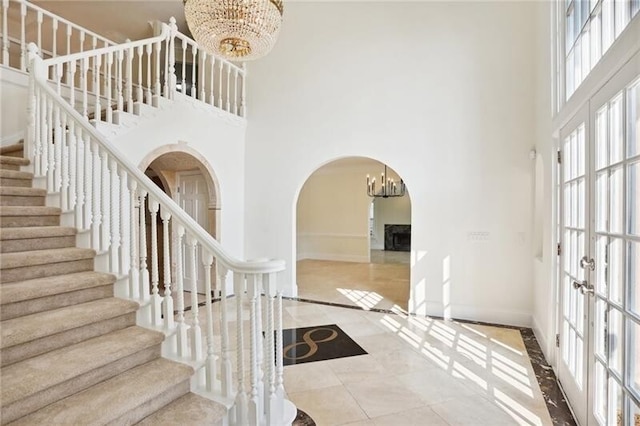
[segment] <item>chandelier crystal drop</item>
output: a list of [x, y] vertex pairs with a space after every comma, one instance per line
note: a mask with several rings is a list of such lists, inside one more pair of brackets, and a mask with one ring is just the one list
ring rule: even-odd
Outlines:
[[384, 171], [381, 175], [380, 183], [376, 186], [376, 178], [372, 178], [368, 175], [366, 176], [367, 186], [367, 192], [368, 196], [373, 197], [389, 198], [390, 197], [401, 197], [405, 195], [406, 191], [406, 187], [402, 179], [397, 184], [394, 179], [390, 178], [387, 173], [387, 165], [384, 166]]
[[257, 59], [269, 53], [276, 41], [281, 26], [283, 13], [283, 0], [184, 0], [184, 10], [188, 26], [196, 42], [208, 52], [229, 60], [244, 61]]

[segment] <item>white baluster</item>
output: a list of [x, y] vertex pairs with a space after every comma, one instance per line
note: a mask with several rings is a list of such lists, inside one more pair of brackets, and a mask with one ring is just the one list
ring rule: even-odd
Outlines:
[[163, 224], [163, 255], [164, 277], [164, 308], [163, 312], [165, 329], [169, 330], [173, 329], [175, 325], [174, 320], [174, 308], [171, 284], [171, 268], [170, 245], [169, 231], [171, 215], [170, 211], [163, 205], [161, 208], [161, 217]]
[[88, 76], [89, 62], [89, 58], [86, 57], [82, 59], [81, 68], [81, 79], [82, 101], [82, 114], [84, 118], [88, 120]]
[[221, 306], [220, 308], [221, 322], [221, 385], [222, 393], [224, 397], [230, 397], [232, 394], [232, 367], [228, 352], [229, 350], [229, 337], [227, 307], [227, 292], [226, 277], [228, 272], [225, 266], [221, 265], [218, 265], [218, 271], [221, 288]]
[[[235, 422], [240, 425], [247, 424], [259, 424], [257, 423], [251, 423], [252, 417], [247, 417], [247, 410], [248, 404], [244, 381], [245, 377], [244, 352], [244, 336], [243, 313], [243, 299], [245, 291], [245, 277], [243, 273], [234, 272], [233, 277], [234, 290], [236, 302], [236, 343], [237, 367], [237, 391], [235, 403]], [[254, 355], [252, 351], [251, 355], [251, 366], [252, 368]], [[254, 330], [250, 328], [250, 335], [252, 339]], [[250, 316], [250, 322], [254, 321], [253, 316]], [[253, 299], [249, 301], [253, 304]]]
[[258, 315], [259, 293], [257, 284], [256, 275], [252, 274], [247, 278], [248, 291], [248, 295], [250, 299], [250, 381], [250, 394], [247, 403], [247, 412], [248, 418], [247, 422], [250, 424], [259, 424], [261, 418], [260, 401], [258, 387], [258, 358], [257, 343], [260, 339], [260, 331], [257, 326], [258, 324]]
[[255, 337], [257, 375], [257, 386], [259, 399], [258, 404], [258, 413], [264, 413], [265, 394], [264, 383], [264, 351], [266, 342], [263, 334], [264, 328], [263, 330], [262, 287], [262, 275], [260, 274], [253, 275], [256, 282], [257, 290], [256, 323], [257, 333]]
[[34, 77], [31, 75], [30, 86], [33, 90], [32, 107], [32, 111], [34, 123], [33, 124], [34, 128], [33, 139], [33, 153], [34, 175], [37, 176], [42, 176], [41, 166], [42, 168], [42, 135], [43, 130], [42, 125], [43, 113], [41, 109], [41, 102], [40, 98], [43, 96], [39, 87], [35, 83]]
[[39, 48], [40, 56], [42, 57], [44, 56], [44, 52], [42, 50], [42, 29], [43, 15], [41, 11], [37, 11], [37, 45]]
[[123, 59], [124, 51], [118, 50], [116, 53], [116, 111], [118, 111], [118, 118], [122, 114], [124, 106], [123, 81]]
[[164, 62], [164, 71], [163, 90], [163, 94], [165, 98], [170, 98], [169, 91], [170, 69], [169, 59], [170, 51], [170, 43], [171, 35], [170, 33], [165, 41], [165, 47], [164, 51], [165, 55]]
[[76, 60], [71, 60], [67, 65], [67, 82], [71, 89], [70, 92], [69, 105], [75, 109], [75, 80], [76, 64]]
[[47, 150], [47, 164], [46, 168], [47, 178], [47, 188], [48, 192], [55, 192], [54, 183], [54, 137], [55, 127], [53, 115], [53, 106], [52, 101], [47, 95], [46, 102], [46, 119], [47, 125], [46, 129], [47, 143], [46, 142]]
[[129, 292], [132, 299], [140, 299], [139, 269], [137, 247], [138, 242], [136, 230], [138, 226], [138, 219], [139, 215], [136, 210], [138, 198], [137, 193], [137, 181], [133, 178], [128, 178], [129, 200], [129, 207], [130, 211], [129, 216], [130, 229], [129, 230], [130, 255], [129, 270]]
[[147, 195], [147, 191], [141, 188], [139, 192], [139, 217], [140, 223], [139, 228], [139, 246], [140, 268], [140, 273], [139, 277], [140, 283], [140, 295], [142, 300], [147, 300], [150, 298], [149, 285], [149, 273], [147, 265], [147, 247], [146, 224], [146, 207], [145, 200]]
[[57, 55], [57, 39], [58, 21], [56, 18], [52, 18], [52, 56], [54, 59]]
[[53, 75], [53, 79], [56, 85], [56, 93], [61, 96], [61, 92], [62, 70], [62, 64], [56, 64], [52, 67]]
[[[129, 211], [127, 194], [128, 188], [127, 177], [127, 173], [124, 168], [120, 168], [120, 180], [119, 200], [120, 210], [119, 214], [120, 216], [119, 220], [120, 224], [120, 252], [119, 256], [120, 260], [120, 265], [119, 269], [123, 275], [128, 271], [129, 267], [127, 263], [129, 261], [130, 237], [129, 227], [130, 225], [130, 220], [128, 216]], [[133, 297], [130, 292], [127, 297]]]
[[210, 84], [209, 91], [210, 89], [209, 98], [209, 103], [214, 106], [215, 106], [214, 84], [215, 70], [215, 57], [214, 55], [210, 55]]
[[102, 160], [102, 188], [101, 197], [102, 195], [101, 212], [102, 223], [101, 232], [101, 251], [106, 252], [108, 251], [111, 243], [111, 216], [110, 212], [111, 200], [111, 188], [108, 153], [103, 149], [101, 158]]
[[146, 45], [147, 67], [146, 71], [147, 76], [146, 83], [147, 84], [146, 91], [146, 103], [151, 106], [152, 102], [151, 80], [152, 68], [151, 57], [152, 49], [152, 45], [148, 44], [150, 45]]
[[120, 221], [120, 186], [118, 180], [118, 166], [115, 158], [112, 158], [110, 162], [110, 172], [111, 182], [110, 187], [111, 191], [110, 196], [110, 205], [111, 211], [110, 218], [111, 232], [110, 257], [111, 263], [110, 272], [117, 275], [125, 272], [120, 267], [119, 251], [121, 246]]
[[275, 273], [263, 274], [263, 282], [265, 286], [265, 291], [267, 298], [267, 318], [266, 323], [267, 354], [266, 365], [267, 365], [265, 386], [267, 387], [266, 398], [267, 424], [277, 424], [277, 420], [279, 420], [277, 403], [275, 391], [276, 391], [275, 363], [274, 320], [274, 302], [276, 290], [275, 285]]
[[192, 316], [191, 335], [191, 360], [196, 361], [202, 359], [202, 341], [201, 328], [199, 322], [198, 292], [196, 275], [197, 271], [197, 248], [198, 242], [194, 235], [187, 235], [187, 244], [189, 245], [190, 253], [190, 275], [192, 279], [191, 296], [191, 300], [192, 304], [191, 309]]
[[212, 302], [212, 296], [211, 269], [213, 262], [213, 257], [210, 253], [203, 250], [203, 258], [206, 300], [207, 336], [207, 356], [205, 380], [206, 382], [206, 390], [211, 393], [214, 389], [216, 377], [216, 362], [214, 342], [214, 329], [213, 325], [214, 321]]
[[66, 26], [66, 55], [70, 55], [71, 53], [71, 38], [73, 30], [73, 28], [71, 24], [67, 23]]
[[10, 42], [8, 38], [8, 16], [9, 0], [2, 0], [3, 15], [2, 16], [2, 30], [3, 28], [2, 37], [2, 64], [9, 66], [9, 52]]
[[89, 198], [92, 202], [92, 210], [93, 216], [91, 229], [92, 233], [92, 248], [98, 252], [100, 249], [100, 231], [102, 220], [101, 211], [101, 191], [102, 175], [100, 158], [99, 153], [99, 146], [96, 141], [92, 141], [93, 161], [92, 177], [93, 187], [93, 197]]
[[53, 131], [54, 156], [53, 160], [54, 164], [53, 166], [54, 170], [54, 192], [60, 192], [62, 184], [61, 166], [62, 160], [63, 134], [61, 126], [60, 108], [57, 104], [53, 104]]
[[[112, 78], [113, 58], [113, 54], [114, 53], [110, 52], [105, 55], [105, 82], [106, 88], [103, 94], [106, 96], [105, 117], [105, 121], [108, 123], [113, 123], [112, 94]], [[96, 119], [101, 121], [101, 117]], [[96, 111], [96, 115], [99, 113]]]
[[76, 228], [81, 229], [85, 228], [83, 219], [84, 219], [83, 213], [85, 201], [84, 174], [84, 156], [85, 144], [83, 140], [83, 128], [79, 125], [75, 127], [75, 121], [72, 121], [72, 126], [75, 130], [76, 154], [75, 179], [75, 191], [76, 195], [75, 208], [75, 224]]
[[150, 197], [149, 202], [151, 233], [151, 283], [152, 287], [151, 302], [151, 315], [153, 326], [159, 326], [162, 322], [162, 299], [159, 293], [158, 284], [159, 286], [159, 266], [158, 268], [159, 259], [157, 235], [157, 219], [159, 208], [160, 207], [158, 201]]
[[[84, 189], [85, 193], [84, 202], [84, 224], [83, 228], [87, 230], [92, 230], [93, 228], [92, 222], [93, 214], [93, 159], [92, 155], [93, 145], [92, 147], [90, 136], [86, 135], [83, 139], [84, 157]], [[92, 248], [93, 246], [93, 239], [92, 241]]]
[[246, 117], [247, 113], [246, 106], [246, 84], [247, 72], [246, 63], [242, 64], [243, 69], [242, 76], [240, 104], [240, 116], [242, 117]]
[[181, 92], [186, 95], [186, 54], [187, 44], [186, 39], [182, 39], [182, 71]]
[[183, 244], [183, 237], [185, 233], [184, 227], [177, 223], [176, 237], [177, 235], [176, 254], [176, 272], [177, 312], [176, 320], [177, 324], [176, 338], [177, 354], [180, 358], [187, 358], [189, 349], [188, 345], [187, 332], [188, 327], [185, 323], [184, 312], [184, 267]]
[[128, 113], [133, 113], [133, 62], [134, 48], [128, 48], [126, 54], [126, 109]]
[[275, 344], [276, 348], [276, 402], [278, 410], [276, 419], [281, 419], [284, 414], [284, 397], [285, 393], [284, 388], [283, 363], [283, 338], [282, 315], [282, 294], [278, 290], [276, 298], [275, 320], [276, 334]]
[[175, 39], [177, 31], [176, 19], [172, 16], [170, 19], [170, 31], [169, 48], [169, 71], [168, 75], [169, 81], [169, 98], [173, 100], [176, 87], [175, 62]]
[[234, 82], [233, 103], [233, 114], [238, 115], [240, 115], [239, 104], [239, 96], [240, 98], [238, 91], [238, 80], [239, 74], [238, 70], [234, 68]]
[[94, 58], [94, 78], [93, 89], [95, 94], [95, 98], [94, 119], [97, 122], [101, 121], [101, 116], [100, 89], [100, 71], [102, 59], [101, 55], [96, 55]]
[[218, 60], [218, 103], [220, 104], [216, 105], [223, 110], [223, 93], [222, 89], [223, 69], [223, 64], [224, 64], [222, 60]]
[[68, 137], [70, 133], [67, 128], [67, 117], [64, 112], [60, 112], [61, 118], [61, 128], [60, 132], [61, 136], [60, 145], [61, 157], [60, 166], [61, 186], [60, 190], [61, 196], [60, 207], [62, 211], [69, 211], [69, 194], [68, 194], [70, 182], [69, 171], [69, 160]]
[[230, 64], [227, 64], [227, 73], [226, 80], [227, 84], [226, 91], [226, 111], [231, 112], [231, 104], [230, 100], [231, 94], [231, 68]]
[[36, 73], [35, 69], [39, 66], [35, 63], [37, 56], [37, 47], [30, 43], [29, 48], [29, 70], [30, 74], [28, 82], [27, 113], [27, 131], [23, 147], [24, 151], [24, 155], [32, 161], [35, 157], [33, 149], [35, 147], [36, 123], [36, 116], [37, 112], [36, 101]]
[[206, 68], [207, 52], [204, 50], [202, 50], [201, 58], [200, 75], [200, 101], [206, 102], [205, 85]]
[[[87, 34], [83, 31], [85, 30], [80, 30], [79, 40], [79, 44], [80, 52], [84, 52], [84, 46], [86, 35]], [[95, 42], [94, 45], [93, 49], [95, 49]]]
[[20, 61], [20, 68], [22, 71], [26, 71], [27, 63], [27, 57], [26, 34], [26, 26], [25, 19], [26, 21], [27, 10], [26, 3], [21, 3], [20, 6], [21, 21], [20, 28], [21, 33], [20, 40], [20, 50], [21, 54]]
[[137, 61], [138, 67], [138, 81], [136, 91], [136, 102], [143, 104], [144, 103], [143, 92], [143, 70], [142, 66], [144, 61], [144, 50], [143, 46], [139, 46], [136, 50], [138, 59]]
[[155, 99], [153, 105], [157, 106], [159, 102], [157, 98], [161, 96], [162, 92], [161, 91], [161, 84], [160, 80], [161, 68], [160, 60], [161, 50], [161, 42], [159, 41], [154, 44], [155, 50], [155, 68], [154, 66], [155, 78], [154, 91]]
[[40, 158], [41, 162], [40, 167], [40, 172], [39, 176], [47, 176], [48, 158], [49, 136], [49, 122], [47, 121], [48, 115], [48, 110], [47, 106], [48, 102], [46, 93], [42, 90], [37, 90], [40, 93], [38, 105], [39, 110], [40, 130]]

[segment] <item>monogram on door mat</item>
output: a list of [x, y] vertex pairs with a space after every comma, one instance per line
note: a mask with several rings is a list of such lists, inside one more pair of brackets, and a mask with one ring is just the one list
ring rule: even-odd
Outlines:
[[342, 330], [335, 324], [310, 327], [289, 329], [283, 330], [283, 365], [289, 365], [367, 354], [367, 352], [354, 341]]

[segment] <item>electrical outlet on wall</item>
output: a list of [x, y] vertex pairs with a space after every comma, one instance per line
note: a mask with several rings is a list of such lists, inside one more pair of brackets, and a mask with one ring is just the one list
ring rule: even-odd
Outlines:
[[490, 233], [487, 231], [470, 231], [467, 233], [467, 237], [468, 241], [488, 241], [490, 238]]

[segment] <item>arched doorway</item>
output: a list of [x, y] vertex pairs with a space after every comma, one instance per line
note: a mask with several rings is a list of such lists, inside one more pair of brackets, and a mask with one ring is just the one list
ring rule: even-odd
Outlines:
[[[379, 184], [385, 165], [378, 161], [361, 157], [351, 157], [334, 161], [315, 170], [306, 180], [298, 196], [296, 207], [296, 277], [299, 298], [325, 302], [358, 306], [367, 309], [394, 309], [407, 310], [410, 290], [411, 201], [407, 190], [402, 197], [396, 192], [397, 196], [373, 197], [367, 193], [367, 174], [373, 180], [375, 175]], [[402, 178], [392, 169], [387, 167], [385, 181], [400, 188]]]
[[[220, 224], [219, 217], [220, 209], [219, 205], [218, 186], [209, 166], [191, 153], [177, 150], [167, 152], [165, 146], [159, 155], [150, 154], [143, 162], [145, 172], [156, 184], [161, 189], [175, 201], [198, 223], [216, 239]], [[202, 265], [198, 263], [195, 276], [191, 276], [191, 268], [186, 265], [183, 278], [185, 291], [191, 291], [195, 288], [198, 293], [204, 293], [204, 271]], [[163, 233], [162, 222], [158, 214], [156, 219], [159, 238]], [[176, 252], [175, 247], [171, 247], [171, 253]], [[160, 277], [160, 283], [164, 282], [164, 277]], [[187, 257], [183, 261], [188, 262]], [[184, 247], [182, 252], [186, 253]], [[171, 277], [174, 282], [175, 277]]]

